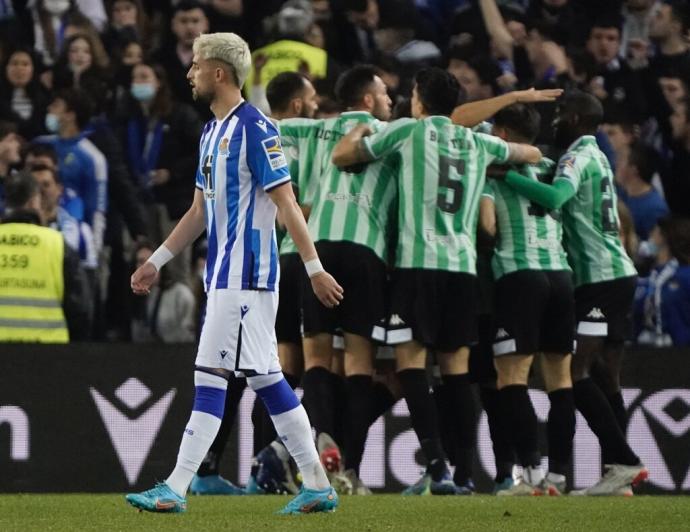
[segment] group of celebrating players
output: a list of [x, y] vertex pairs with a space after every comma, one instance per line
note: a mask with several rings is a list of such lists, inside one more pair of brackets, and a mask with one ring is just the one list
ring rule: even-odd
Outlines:
[[[628, 335], [636, 272], [619, 239], [617, 211], [611, 169], [593, 137], [603, 116], [599, 102], [585, 93], [568, 94], [561, 100], [555, 127], [555, 148], [566, 151], [557, 164], [531, 146], [540, 130], [540, 115], [530, 103], [553, 100], [559, 91], [523, 91], [506, 98], [458, 106], [463, 94], [454, 77], [439, 68], [417, 72], [411, 103], [412, 117], [391, 121], [391, 101], [375, 67], [359, 65], [342, 74], [335, 89], [346, 111], [332, 118], [316, 119], [316, 92], [308, 79], [298, 73], [286, 72], [273, 79], [266, 90], [299, 203], [323, 265], [344, 288], [344, 298], [336, 308], [326, 309], [308, 286], [298, 251], [288, 234], [280, 245], [280, 298], [276, 326], [280, 362], [289, 384], [304, 387], [303, 400], [316, 434], [322, 460], [339, 492], [369, 494], [358, 475], [369, 426], [401, 397], [407, 401], [412, 425], [427, 462], [426, 473], [405, 494], [472, 494], [472, 467], [476, 437], [476, 408], [470, 382], [479, 382], [483, 406], [489, 417], [497, 468], [495, 492], [500, 495], [563, 494], [571, 458], [577, 405], [601, 443], [607, 470], [601, 481], [582, 494], [632, 494], [631, 487], [648, 474], [625, 440], [625, 414], [618, 381], [623, 343]], [[253, 417], [258, 451], [248, 491], [296, 491], [288, 454], [281, 446], [258, 401]], [[549, 473], [542, 473], [536, 417], [526, 386], [533, 358], [539, 353], [545, 386], [551, 402], [548, 421]], [[191, 487], [197, 492], [236, 492], [217, 476], [217, 469], [237, 405], [226, 409], [225, 425]], [[396, 375], [376, 376], [375, 362], [380, 345], [394, 346]], [[426, 353], [432, 353], [442, 376], [433, 396], [428, 385]], [[479, 273], [486, 272], [492, 290], [480, 290]], [[522, 480], [513, 482], [513, 464], [522, 466]], [[596, 383], [589, 376], [593, 366], [598, 370]], [[451, 477], [446, 460], [456, 467]]]
[[[565, 491], [578, 408], [599, 440], [606, 471], [599, 482], [579, 494], [626, 495], [648, 472], [625, 441], [625, 409], [618, 382], [624, 342], [628, 335], [636, 272], [621, 243], [612, 171], [594, 138], [602, 118], [601, 104], [591, 95], [574, 91], [559, 99], [554, 124], [554, 148], [563, 152], [556, 164], [531, 145], [540, 131], [540, 116], [530, 103], [554, 100], [561, 91], [526, 91], [462, 105], [462, 90], [453, 75], [434, 67], [415, 74], [409, 116], [391, 121], [391, 100], [375, 68], [359, 65], [341, 75], [335, 90], [346, 111], [332, 118], [314, 119], [317, 95], [308, 79], [297, 73], [281, 73], [266, 87], [273, 121], [242, 99], [240, 91], [252, 65], [248, 45], [236, 35], [219, 33], [199, 36], [194, 45], [194, 58], [188, 77], [195, 98], [207, 100], [215, 117], [203, 129], [194, 203], [159, 249], [131, 276], [134, 293], [147, 293], [163, 265], [206, 230], [209, 246], [204, 281], [209, 298], [195, 365], [195, 399], [174, 470], [165, 481], [144, 492], [126, 495], [129, 504], [153, 512], [185, 512], [187, 493], [297, 493], [281, 514], [334, 511], [338, 504], [338, 493], [369, 493], [358, 474], [370, 425], [400, 398], [405, 398], [427, 469], [405, 494], [470, 495], [477, 423], [470, 374], [479, 383], [483, 407], [487, 411], [496, 461], [498, 495], [559, 495]], [[220, 476], [218, 468], [245, 384], [259, 397], [253, 415], [256, 455], [248, 485], [242, 491]], [[526, 386], [534, 356], [539, 355], [551, 406], [548, 419], [549, 472], [542, 472], [535, 413]], [[376, 353], [381, 345], [393, 346], [395, 372], [375, 376]], [[431, 394], [427, 372], [429, 353], [440, 369], [440, 386]], [[276, 213], [288, 232], [278, 250], [275, 234]], [[293, 390], [302, 381], [304, 409]], [[513, 482], [513, 465], [521, 465], [522, 477]], [[293, 469], [297, 469], [303, 485], [298, 489]]]

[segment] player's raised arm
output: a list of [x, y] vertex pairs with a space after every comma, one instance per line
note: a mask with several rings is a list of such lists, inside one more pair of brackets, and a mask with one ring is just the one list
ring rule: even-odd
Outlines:
[[306, 223], [291, 187], [282, 185], [272, 189], [268, 193], [273, 202], [277, 205], [288, 232], [292, 238], [304, 263], [314, 291], [321, 302], [328, 307], [337, 306], [343, 297], [343, 289], [330, 274], [323, 269], [314, 245], [309, 235]]
[[452, 121], [457, 124], [466, 127], [473, 127], [489, 119], [502, 109], [518, 102], [525, 103], [554, 102], [563, 93], [563, 89], [552, 89], [538, 90], [531, 88], [527, 90], [514, 91], [492, 98], [465, 103], [455, 108], [451, 116]]
[[147, 294], [161, 268], [187, 246], [196, 240], [205, 229], [205, 219], [203, 193], [200, 189], [196, 189], [192, 205], [179, 221], [163, 244], [159, 247], [147, 261], [135, 271], [131, 277], [131, 287], [134, 293], [140, 295]]
[[374, 157], [367, 148], [363, 139], [373, 133], [367, 124], [360, 124], [354, 128], [342, 138], [334, 148], [333, 153], [332, 161], [334, 165], [340, 168], [346, 167], [354, 164], [371, 161]]
[[529, 145], [509, 142], [508, 145], [509, 149], [509, 153], [507, 161], [510, 162], [532, 164], [538, 163], [542, 158], [542, 153], [537, 147]]

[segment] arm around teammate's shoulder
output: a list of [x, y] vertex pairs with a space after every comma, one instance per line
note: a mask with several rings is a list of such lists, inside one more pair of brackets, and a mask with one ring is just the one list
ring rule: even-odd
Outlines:
[[576, 191], [572, 184], [568, 181], [564, 179], [555, 180], [553, 184], [542, 183], [536, 180], [524, 176], [513, 170], [509, 170], [505, 177], [505, 182], [522, 195], [550, 210], [555, 210], [562, 206], [575, 195]]
[[330, 308], [338, 305], [343, 296], [343, 290], [333, 277], [324, 270], [320, 263], [316, 249], [307, 229], [305, 219], [293, 193], [292, 187], [287, 182], [270, 190], [268, 195], [278, 208], [281, 218], [294, 242], [307, 270], [314, 292], [321, 303]]

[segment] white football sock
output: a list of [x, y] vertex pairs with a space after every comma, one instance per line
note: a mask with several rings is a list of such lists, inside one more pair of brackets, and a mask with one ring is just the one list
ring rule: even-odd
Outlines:
[[282, 373], [249, 377], [247, 381], [249, 385], [265, 403], [275, 427], [277, 434], [296, 463], [302, 475], [304, 485], [307, 489], [322, 490], [328, 488], [330, 484], [322, 465], [312, 435], [311, 426], [306, 412], [295, 396], [294, 392], [284, 380]]

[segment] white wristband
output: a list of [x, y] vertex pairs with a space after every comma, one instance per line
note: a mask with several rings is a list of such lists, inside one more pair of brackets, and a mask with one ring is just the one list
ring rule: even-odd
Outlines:
[[307, 273], [310, 278], [320, 273], [325, 271], [319, 259], [320, 258], [315, 258], [304, 263], [305, 268]]
[[150, 257], [147, 262], [151, 263], [155, 266], [158, 271], [168, 262], [174, 258], [173, 254], [165, 245], [161, 245]]

